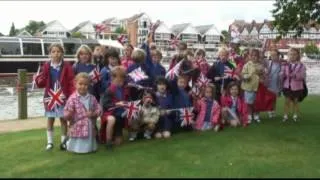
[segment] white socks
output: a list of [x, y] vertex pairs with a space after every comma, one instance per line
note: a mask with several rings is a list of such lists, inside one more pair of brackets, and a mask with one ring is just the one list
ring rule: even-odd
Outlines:
[[[49, 144], [53, 144], [54, 131], [52, 130], [47, 130], [47, 143]], [[67, 136], [63, 135], [61, 137], [61, 143], [63, 143], [65, 141], [66, 137]]]
[[47, 130], [47, 143], [49, 144], [53, 144], [53, 134], [54, 134], [53, 130]]

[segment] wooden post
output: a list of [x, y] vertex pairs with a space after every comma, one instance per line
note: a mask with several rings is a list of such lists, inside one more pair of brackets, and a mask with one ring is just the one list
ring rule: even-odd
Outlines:
[[26, 69], [18, 69], [18, 74], [17, 85], [16, 89], [18, 97], [18, 119], [27, 119], [27, 88], [26, 84], [27, 80], [27, 73]]

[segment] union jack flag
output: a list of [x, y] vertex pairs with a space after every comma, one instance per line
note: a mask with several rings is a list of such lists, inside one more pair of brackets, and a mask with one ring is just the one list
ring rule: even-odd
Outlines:
[[198, 86], [193, 86], [191, 90], [191, 94], [192, 94], [196, 96], [200, 96], [200, 90]]
[[141, 100], [136, 100], [138, 101], [134, 101], [126, 102], [124, 106], [125, 110], [126, 117], [129, 121], [133, 119], [137, 118], [138, 114], [139, 110], [140, 112], [140, 108], [139, 104]]
[[105, 30], [106, 28], [107, 27], [103, 24], [97, 24], [95, 27], [96, 32], [101, 32]]
[[89, 74], [90, 77], [93, 83], [95, 83], [99, 82], [101, 78], [100, 79], [100, 74], [98, 68], [97, 67], [93, 69]]
[[197, 80], [197, 84], [200, 88], [203, 87], [207, 86], [210, 82], [210, 78], [209, 80], [202, 72]]
[[179, 63], [175, 65], [172, 69], [167, 72], [165, 76], [167, 79], [174, 80], [175, 77], [179, 75], [180, 68], [182, 64], [182, 61], [179, 62]]
[[122, 45], [126, 43], [127, 41], [128, 43], [128, 40], [126, 36], [124, 35], [119, 35], [118, 39], [117, 39], [119, 43], [123, 44]]
[[171, 47], [175, 48], [174, 49], [178, 46], [179, 40], [177, 37], [173, 37], [175, 38], [171, 39], [170, 43]]
[[191, 124], [192, 118], [193, 120], [194, 115], [192, 111], [193, 111], [193, 107], [189, 107], [187, 108], [183, 108], [179, 110], [180, 112], [180, 117], [182, 121], [181, 126], [185, 126], [189, 124]]
[[138, 68], [128, 74], [129, 76], [130, 77], [131, 77], [134, 82], [137, 82], [148, 78], [148, 76], [144, 73], [146, 72], [142, 71], [141, 67]]
[[231, 67], [225, 66], [224, 67], [224, 76], [227, 76], [229, 78], [234, 78], [236, 74], [235, 75], [235, 70], [230, 68]]
[[44, 102], [48, 104], [48, 108], [49, 110], [53, 110], [54, 108], [58, 106], [62, 106], [64, 104], [65, 96], [61, 88], [58, 83], [57, 81], [54, 86], [54, 89], [49, 89], [48, 92], [49, 97], [44, 98]]

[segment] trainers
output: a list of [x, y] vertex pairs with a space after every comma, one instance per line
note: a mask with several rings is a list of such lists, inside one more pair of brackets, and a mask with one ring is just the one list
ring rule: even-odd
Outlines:
[[149, 133], [145, 132], [144, 134], [144, 138], [149, 139], [151, 139], [151, 137]]
[[260, 118], [258, 114], [255, 114], [254, 116], [254, 120], [259, 123], [260, 123]]
[[66, 149], [66, 144], [65, 143], [61, 143], [60, 146], [60, 150], [65, 151]]
[[220, 127], [221, 126], [217, 125], [214, 127], [214, 131], [217, 132], [219, 131]]
[[248, 123], [249, 125], [252, 121], [252, 116], [250, 115], [248, 115]]
[[271, 119], [275, 117], [275, 112], [273, 111], [269, 111], [268, 113], [269, 119]]
[[109, 150], [113, 150], [113, 146], [112, 142], [107, 142], [106, 145], [106, 149]]
[[48, 143], [46, 147], [47, 152], [48, 151], [53, 149], [53, 144], [52, 143]]
[[131, 142], [136, 140], [137, 134], [138, 133], [133, 133], [131, 132], [129, 136], [129, 141], [131, 141]]
[[286, 122], [288, 120], [288, 116], [286, 115], [284, 115], [282, 122]]
[[298, 118], [298, 117], [295, 113], [293, 116], [293, 121], [296, 122], [297, 122]]

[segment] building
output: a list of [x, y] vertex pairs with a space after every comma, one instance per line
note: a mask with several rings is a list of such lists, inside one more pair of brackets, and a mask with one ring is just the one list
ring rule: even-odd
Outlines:
[[71, 34], [72, 33], [80, 32], [84, 37], [85, 35], [86, 39], [95, 39], [96, 35], [95, 37], [96, 32], [95, 31], [94, 24], [90, 21], [85, 21], [81, 23], [71, 30]]
[[141, 46], [144, 41], [149, 32], [149, 31], [151, 24], [151, 18], [145, 13], [139, 13], [141, 14], [137, 14], [129, 18], [121, 20], [121, 22], [125, 28], [127, 32], [129, 41], [133, 46]]
[[168, 50], [170, 46], [170, 42], [172, 38], [172, 32], [168, 26], [163, 22], [160, 22], [159, 26], [156, 29], [154, 35], [154, 40], [156, 44], [156, 45], [159, 49], [163, 51]]
[[207, 25], [195, 26], [195, 28], [200, 34], [200, 43], [203, 44], [205, 49], [211, 49], [216, 48], [216, 47], [220, 42], [221, 34], [217, 28], [212, 24], [211, 25]]
[[67, 38], [71, 35], [68, 29], [63, 26], [58, 20], [55, 20], [48, 23], [43, 27], [39, 29], [37, 33], [34, 35], [37, 37], [48, 37], [63, 38]]
[[189, 48], [193, 48], [194, 44], [198, 44], [199, 42], [199, 37], [198, 37], [200, 34], [192, 25], [191, 23], [185, 23], [181, 24], [172, 25], [171, 30], [176, 38], [187, 43], [188, 47]]
[[289, 47], [298, 47], [303, 48], [306, 43], [312, 41], [318, 42], [320, 39], [320, 26], [314, 23], [310, 23], [304, 27], [304, 30], [301, 36], [302, 37], [294, 38], [296, 31], [289, 31], [288, 34], [283, 37], [280, 41], [276, 42], [274, 41], [279, 35], [277, 29], [273, 27], [272, 21], [265, 20], [261, 23], [257, 23], [254, 20], [250, 23], [246, 22], [242, 20], [235, 20], [229, 27], [229, 32], [231, 32], [231, 26], [235, 26], [239, 33], [239, 37], [241, 41], [244, 45], [259, 46], [264, 45], [265, 42], [265, 46], [268, 50], [272, 47], [276, 47], [282, 52], [287, 52]]

